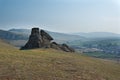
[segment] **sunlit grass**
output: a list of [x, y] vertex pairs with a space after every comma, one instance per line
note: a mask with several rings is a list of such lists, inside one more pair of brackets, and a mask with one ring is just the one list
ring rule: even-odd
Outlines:
[[5, 42], [0, 41], [0, 80], [120, 80], [120, 65], [109, 61], [101, 60], [94, 58], [89, 57], [75, 53], [68, 53], [51, 49], [42, 49], [24, 50], [22, 51], [9, 45], [4, 43]]

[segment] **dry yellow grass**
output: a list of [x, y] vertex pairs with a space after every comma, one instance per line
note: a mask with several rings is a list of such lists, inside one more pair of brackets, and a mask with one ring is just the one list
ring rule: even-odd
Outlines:
[[16, 48], [14, 48], [0, 40], [0, 80], [120, 80], [120, 64], [115, 63], [110, 61], [101, 60], [94, 58], [89, 57], [75, 53], [68, 53], [51, 49], [39, 49], [27, 50], [21, 51]]

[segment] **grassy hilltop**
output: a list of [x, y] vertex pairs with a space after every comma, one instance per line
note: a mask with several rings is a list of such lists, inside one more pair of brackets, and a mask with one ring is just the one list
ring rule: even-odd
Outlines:
[[1, 40], [0, 41], [0, 80], [120, 80], [120, 64], [115, 63], [110, 61], [102, 60], [95, 58], [93, 58], [82, 55], [75, 53], [68, 53], [51, 49], [39, 49], [27, 50], [21, 51], [16, 48], [15, 48]]

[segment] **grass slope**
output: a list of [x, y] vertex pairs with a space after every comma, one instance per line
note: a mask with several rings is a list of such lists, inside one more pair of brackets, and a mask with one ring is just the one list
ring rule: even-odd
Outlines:
[[0, 40], [0, 80], [120, 80], [120, 65], [113, 62], [102, 60], [81, 55], [74, 53], [68, 53], [51, 49], [38, 49], [21, 51], [16, 48], [14, 48]]

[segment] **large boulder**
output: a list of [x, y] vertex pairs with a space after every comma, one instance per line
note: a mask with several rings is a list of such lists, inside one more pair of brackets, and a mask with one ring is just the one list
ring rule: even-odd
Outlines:
[[51, 48], [59, 50], [63, 50], [61, 48], [61, 45], [55, 42], [52, 42], [50, 46]]
[[67, 44], [57, 44], [56, 42], [52, 42], [50, 46], [51, 48], [64, 51], [67, 52], [75, 52], [73, 48], [69, 47]]
[[25, 45], [26, 46], [24, 46], [20, 49], [29, 49], [38, 48], [42, 47], [42, 41], [41, 36], [39, 30], [39, 28], [32, 28], [31, 34], [28, 41]]
[[70, 48], [68, 45], [64, 44], [62, 44], [62, 45], [55, 42], [52, 42], [53, 38], [46, 32], [44, 30], [40, 30], [39, 32], [39, 28], [32, 28], [31, 34], [28, 41], [25, 45], [26, 46], [21, 47], [21, 50], [28, 49], [41, 48], [51, 48], [64, 51], [67, 52], [74, 52], [74, 49]]
[[61, 47], [62, 50], [66, 52], [75, 52], [74, 49], [70, 47], [66, 44], [62, 44]]
[[50, 44], [53, 39], [50, 35], [43, 30], [40, 31], [42, 42], [43, 47], [42, 45], [42, 47], [46, 48], [50, 48]]

